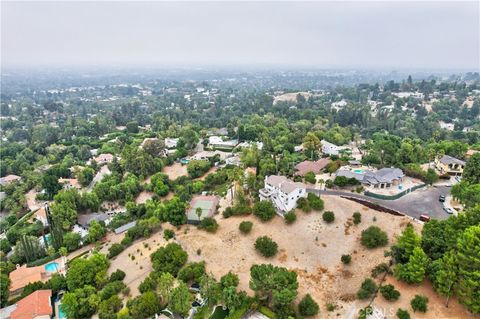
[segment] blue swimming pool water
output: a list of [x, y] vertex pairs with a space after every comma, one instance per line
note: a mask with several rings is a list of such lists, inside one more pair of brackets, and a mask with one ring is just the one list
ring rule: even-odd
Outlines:
[[61, 305], [60, 304], [59, 309], [58, 318], [63, 319], [67, 318], [66, 317], [65, 314], [62, 309]]
[[359, 174], [364, 173], [364, 170], [360, 169], [355, 169], [354, 172]]
[[45, 265], [45, 270], [48, 272], [57, 272], [59, 269], [59, 264], [56, 262], [52, 262]]

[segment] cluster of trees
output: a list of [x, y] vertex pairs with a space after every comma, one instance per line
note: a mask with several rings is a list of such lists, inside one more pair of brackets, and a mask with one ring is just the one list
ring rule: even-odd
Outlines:
[[460, 183], [454, 185], [451, 192], [453, 196], [461, 201], [465, 206], [470, 207], [480, 204], [480, 153], [475, 153], [467, 162], [463, 174], [462, 179]]
[[431, 280], [436, 291], [447, 298], [447, 305], [450, 297], [456, 295], [460, 303], [466, 306], [472, 313], [480, 313], [480, 306], [478, 292], [480, 288], [477, 274], [479, 269], [478, 261], [475, 259], [480, 248], [479, 240], [480, 236], [480, 205], [457, 216], [453, 216], [443, 221], [434, 220], [424, 225], [421, 236], [416, 234], [412, 226], [408, 225], [392, 247], [391, 254], [395, 263], [394, 275], [399, 279], [409, 283], [421, 283], [426, 276]]

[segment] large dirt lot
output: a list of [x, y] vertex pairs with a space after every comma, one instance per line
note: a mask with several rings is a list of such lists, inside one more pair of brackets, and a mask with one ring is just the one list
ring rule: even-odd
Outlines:
[[164, 173], [168, 176], [170, 180], [174, 180], [181, 176], [186, 176], [188, 175], [187, 170], [187, 165], [183, 165], [180, 163], [175, 163], [171, 165], [164, 167], [162, 171]]
[[[297, 211], [297, 221], [292, 225], [285, 225], [282, 218], [276, 217], [270, 222], [262, 223], [253, 216], [224, 219], [221, 215], [216, 215], [220, 226], [216, 234], [211, 234], [197, 229], [191, 226], [183, 226], [180, 230], [176, 230], [178, 241], [188, 253], [190, 261], [206, 261], [208, 271], [218, 278], [230, 270], [240, 276], [240, 288], [252, 294], [248, 286], [249, 278], [249, 270], [252, 264], [269, 263], [296, 271], [298, 275], [300, 297], [307, 293], [311, 293], [321, 307], [320, 318], [356, 318], [357, 311], [368, 303], [355, 300], [355, 294], [364, 278], [369, 276], [372, 268], [387, 259], [383, 256], [385, 248], [367, 250], [362, 247], [359, 241], [360, 232], [371, 225], [377, 225], [388, 233], [391, 243], [411, 219], [404, 217], [398, 217], [372, 210], [354, 202], [332, 196], [323, 196], [326, 210], [335, 211], [335, 221], [331, 224], [324, 223], [319, 212], [307, 214]], [[444, 307], [444, 299], [435, 295], [429, 285], [411, 286], [397, 282], [392, 277], [386, 280], [392, 281], [402, 294], [399, 300], [393, 303], [387, 302], [380, 296], [373, 302], [377, 307], [385, 309], [388, 318], [394, 318], [398, 307], [408, 309], [414, 318], [469, 318], [468, 312], [453, 299], [448, 309]], [[120, 268], [127, 273], [125, 281], [131, 288], [132, 295], [138, 295], [137, 287], [151, 270], [149, 256], [158, 246], [166, 244], [160, 232], [142, 242], [137, 242], [113, 260], [110, 271]], [[254, 239], [262, 235], [269, 235], [279, 244], [279, 253], [275, 257], [268, 259], [261, 256], [253, 248]], [[413, 313], [409, 305], [411, 298], [417, 293], [426, 294], [430, 298], [429, 311], [425, 314]], [[238, 231], [238, 224], [243, 220], [251, 220], [254, 224], [251, 234], [243, 235]], [[362, 212], [362, 223], [356, 226], [351, 223], [351, 217], [354, 211]], [[352, 263], [345, 267], [340, 260], [341, 254], [352, 254]], [[326, 303], [333, 303], [338, 306], [334, 312], [327, 312]], [[123, 236], [110, 235], [108, 240], [112, 242], [120, 241]], [[417, 231], [421, 230], [421, 225], [415, 224]], [[107, 246], [103, 247], [103, 252], [107, 251]], [[201, 250], [201, 254], [197, 255], [197, 250]], [[136, 260], [130, 259], [133, 254]]]

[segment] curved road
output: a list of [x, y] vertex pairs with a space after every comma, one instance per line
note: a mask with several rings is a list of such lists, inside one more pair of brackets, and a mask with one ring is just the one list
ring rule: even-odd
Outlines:
[[315, 193], [318, 195], [331, 195], [352, 197], [368, 201], [377, 204], [386, 208], [392, 209], [412, 217], [418, 218], [423, 214], [427, 215], [435, 219], [447, 219], [450, 215], [443, 210], [443, 204], [438, 200], [440, 195], [447, 196], [450, 192], [450, 188], [445, 186], [430, 187], [421, 188], [396, 200], [384, 200], [378, 199], [361, 194], [349, 192], [333, 190], [329, 190], [307, 189], [307, 192]]

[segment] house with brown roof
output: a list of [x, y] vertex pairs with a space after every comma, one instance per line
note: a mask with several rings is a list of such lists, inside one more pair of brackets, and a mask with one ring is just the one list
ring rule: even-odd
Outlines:
[[25, 286], [29, 285], [28, 284], [40, 281], [43, 282], [47, 282], [51, 277], [55, 273], [59, 273], [65, 275], [66, 271], [66, 261], [65, 257], [62, 257], [43, 265], [31, 267], [27, 267], [27, 265], [19, 266], [8, 275], [11, 281], [11, 284], [9, 289], [10, 293], [10, 297], [14, 297], [22, 292]]
[[98, 165], [102, 165], [112, 163], [114, 158], [115, 157], [111, 154], [107, 153], [103, 154], [101, 154], [94, 158], [94, 159]]
[[49, 222], [48, 224], [47, 214], [46, 211], [44, 207], [43, 207], [39, 209], [34, 213], [34, 218], [42, 223], [44, 226], [48, 226]]
[[16, 309], [10, 313], [10, 319], [48, 319], [52, 317], [53, 311], [51, 296], [52, 298], [52, 290], [37, 290], [26, 297], [22, 299], [16, 303]]
[[316, 161], [304, 161], [300, 163], [298, 163], [295, 167], [296, 171], [295, 175], [301, 176], [305, 176], [305, 174], [309, 172], [313, 172], [315, 174], [320, 174], [320, 173], [331, 161], [327, 158], [323, 158]]
[[44, 282], [48, 281], [49, 277], [46, 271], [44, 266], [27, 267], [26, 265], [22, 265], [24, 266], [19, 266], [8, 275], [11, 281], [10, 289], [10, 295], [12, 296], [21, 293], [24, 287], [31, 283], [39, 281]]

